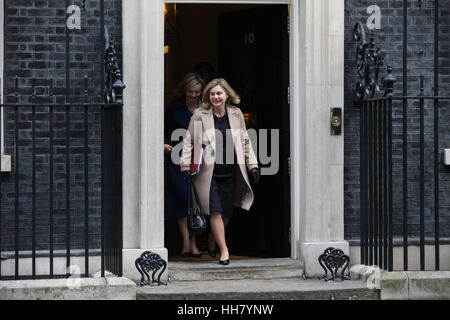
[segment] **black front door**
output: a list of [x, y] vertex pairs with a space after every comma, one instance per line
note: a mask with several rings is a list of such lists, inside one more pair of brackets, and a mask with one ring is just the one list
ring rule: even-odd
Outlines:
[[[250, 212], [236, 209], [227, 229], [227, 239], [232, 254], [262, 257], [277, 257], [290, 256], [290, 175], [289, 160], [290, 150], [288, 89], [289, 85], [289, 54], [288, 5], [270, 5], [248, 10], [221, 14], [219, 18], [219, 76], [225, 78], [238, 93], [242, 101], [240, 107], [243, 113], [248, 116], [248, 128], [254, 128], [258, 134], [258, 154], [261, 148], [261, 129], [267, 129], [268, 145], [267, 155], [274, 159], [275, 145], [279, 143], [279, 167], [276, 174], [262, 176], [259, 184], [253, 187], [255, 194], [255, 200]], [[271, 130], [279, 130], [279, 141], [271, 141]], [[275, 163], [262, 164], [265, 158], [257, 154], [261, 167], [270, 167]]]

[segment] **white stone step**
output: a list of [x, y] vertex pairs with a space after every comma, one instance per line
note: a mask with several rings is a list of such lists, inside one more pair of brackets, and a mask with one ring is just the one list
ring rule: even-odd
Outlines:
[[301, 261], [288, 258], [275, 258], [271, 259], [232, 259], [228, 266], [221, 265], [216, 261], [201, 261], [197, 262], [193, 261], [185, 262], [169, 262], [169, 268], [168, 272], [169, 278], [169, 282], [182, 281], [203, 281], [226, 280], [253, 279], [263, 279], [302, 278], [304, 271], [304, 265]]
[[137, 287], [137, 300], [253, 300], [378, 300], [380, 297], [380, 290], [372, 289], [367, 288], [367, 284], [361, 281], [350, 280], [342, 281], [331, 281], [327, 282], [315, 279], [290, 278], [288, 279], [253, 279], [210, 281], [182, 281], [172, 282], [167, 285], [156, 286], [156, 285], [141, 287]]

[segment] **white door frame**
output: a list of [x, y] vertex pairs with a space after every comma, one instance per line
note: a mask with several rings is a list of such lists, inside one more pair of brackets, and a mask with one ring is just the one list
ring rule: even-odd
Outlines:
[[330, 137], [330, 107], [344, 107], [344, 0], [247, 0], [241, 1], [215, 0], [123, 0], [122, 12], [123, 34], [123, 77], [127, 88], [124, 92], [123, 159], [123, 213], [124, 273], [133, 278], [138, 276], [134, 268], [134, 260], [144, 250], [152, 250], [167, 258], [167, 250], [164, 246], [164, 154], [162, 146], [164, 131], [164, 22], [164, 3], [265, 4], [290, 4], [290, 77], [291, 99], [290, 103], [291, 167], [291, 258], [304, 260], [307, 275], [321, 274], [322, 270], [316, 259], [326, 247], [332, 246], [348, 252], [348, 242], [344, 241], [343, 196], [343, 137]]

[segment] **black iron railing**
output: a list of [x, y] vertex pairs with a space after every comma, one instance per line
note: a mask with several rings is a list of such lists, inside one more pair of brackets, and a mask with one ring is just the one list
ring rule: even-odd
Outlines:
[[393, 248], [392, 193], [392, 97], [368, 100], [361, 102], [361, 109], [360, 153], [361, 170], [360, 174], [361, 196], [360, 234], [361, 244], [361, 262], [367, 265], [377, 264], [386, 269], [392, 265]]
[[[0, 279], [46, 278], [65, 277], [70, 276], [69, 267], [74, 264], [72, 255], [84, 256], [84, 271], [80, 276], [89, 277], [90, 261], [92, 254], [101, 257], [101, 274], [105, 275], [105, 270], [121, 276], [122, 221], [121, 206], [121, 121], [122, 103], [96, 104], [7, 104], [1, 105], [4, 114], [5, 148], [12, 157], [12, 172], [0, 175], [0, 226], [4, 232], [0, 237], [0, 252], [3, 262], [0, 266]], [[57, 256], [65, 257], [67, 273], [55, 272], [55, 251]], [[48, 273], [36, 271], [43, 268], [37, 265], [38, 258], [48, 260]], [[12, 258], [14, 262], [13, 272], [2, 271], [2, 265], [6, 265], [7, 258]], [[31, 266], [27, 271], [22, 258], [31, 258]]]
[[[74, 262], [75, 256], [84, 258], [84, 272], [77, 275], [81, 277], [91, 277], [92, 256], [100, 257], [100, 275], [104, 277], [106, 271], [122, 277], [122, 93], [124, 89], [113, 39], [104, 25], [102, 13], [102, 62], [101, 87], [102, 97], [92, 97], [88, 95], [88, 77], [84, 77], [84, 96], [77, 98], [75, 103], [70, 95], [70, 71], [67, 64], [66, 103], [34, 103], [37, 99], [53, 101], [53, 80], [49, 79], [49, 95], [37, 97], [33, 81], [32, 95], [25, 98], [31, 103], [20, 104], [18, 82], [16, 77], [14, 99], [17, 103], [0, 105], [2, 112], [2, 127], [0, 141], [4, 140], [5, 150], [12, 157], [12, 169], [10, 173], [0, 173], [0, 271], [0, 279], [19, 279], [64, 278], [82, 269], [79, 262]], [[24, 258], [32, 259], [28, 267]], [[61, 261], [61, 257], [65, 257], [65, 265]], [[61, 265], [65, 266], [61, 272]], [[103, 0], [101, 5], [103, 13]]]
[[440, 224], [443, 208], [440, 202], [442, 191], [440, 181], [448, 172], [444, 167], [441, 155], [444, 148], [441, 143], [440, 116], [444, 109], [450, 107], [450, 97], [438, 95], [439, 70], [437, 58], [435, 66], [435, 77], [434, 96], [425, 96], [424, 78], [420, 75], [420, 93], [416, 96], [407, 96], [406, 68], [404, 71], [403, 96], [393, 96], [393, 90], [396, 79], [392, 74], [392, 68], [387, 65], [387, 75], [381, 79], [382, 68], [386, 67], [383, 52], [375, 46], [375, 37], [373, 32], [367, 41], [363, 25], [359, 22], [354, 29], [354, 39], [360, 42], [357, 49], [356, 63], [360, 80], [356, 88], [357, 102], [360, 108], [360, 247], [361, 263], [367, 265], [377, 265], [381, 268], [390, 271], [394, 270], [394, 245], [403, 246], [403, 270], [408, 270], [409, 252], [409, 245], [418, 245], [420, 249], [419, 260], [420, 270], [427, 270], [425, 250], [427, 245], [434, 245], [434, 270], [440, 270], [440, 246], [443, 241], [440, 237], [441, 229]]
[[[440, 212], [442, 208], [440, 204], [441, 194], [440, 177], [446, 173], [442, 163], [442, 149], [440, 143], [439, 117], [440, 111], [450, 106], [450, 97], [421, 96], [387, 97], [366, 100], [360, 102], [361, 112], [360, 158], [361, 166], [361, 218], [360, 222], [361, 260], [365, 265], [377, 265], [384, 269], [392, 271], [394, 267], [393, 255], [394, 237], [396, 237], [396, 243], [403, 246], [403, 269], [408, 271], [408, 246], [412, 244], [420, 246], [420, 270], [426, 270], [425, 253], [426, 244], [434, 245], [434, 270], [440, 270]], [[433, 114], [433, 121], [425, 121], [426, 113]], [[393, 219], [396, 215], [396, 225], [400, 224], [402, 228], [395, 228]], [[393, 114], [402, 112], [400, 116], [393, 120]], [[411, 224], [412, 218], [418, 218], [418, 223]], [[395, 189], [393, 185], [393, 178], [397, 179]], [[397, 101], [399, 106], [393, 110], [393, 106]], [[411, 113], [419, 114], [410, 118]], [[413, 126], [415, 131], [408, 131]], [[393, 138], [393, 128], [396, 134]], [[394, 166], [393, 160], [397, 160]]]

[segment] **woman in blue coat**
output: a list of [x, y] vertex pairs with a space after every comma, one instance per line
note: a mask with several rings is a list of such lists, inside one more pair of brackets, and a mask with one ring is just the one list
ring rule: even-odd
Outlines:
[[[187, 224], [187, 217], [188, 203], [192, 201], [189, 183], [181, 174], [179, 162], [181, 155], [181, 148], [176, 148], [180, 153], [180, 155], [170, 155], [168, 163], [168, 168], [166, 184], [166, 200], [165, 207], [166, 213], [169, 218], [176, 218], [177, 222], [182, 238], [183, 245], [182, 254], [185, 257], [193, 257], [200, 258], [201, 256], [196, 243], [196, 237], [194, 234], [190, 235]], [[173, 132], [178, 129], [187, 129], [193, 113], [200, 105], [200, 99], [204, 83], [201, 77], [195, 73], [189, 73], [184, 77], [179, 86], [180, 91], [183, 93], [181, 97], [170, 104], [165, 114], [165, 135], [164, 148], [166, 152], [171, 153], [176, 145], [181, 143], [184, 135], [174, 134], [176, 141], [172, 141], [171, 137]], [[173, 159], [178, 159], [175, 164]]]

